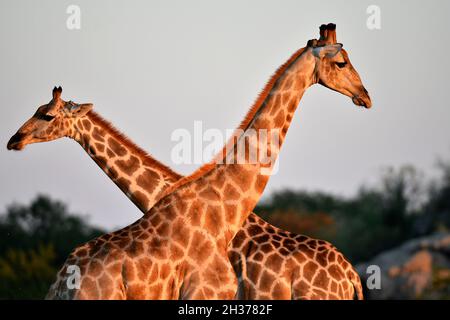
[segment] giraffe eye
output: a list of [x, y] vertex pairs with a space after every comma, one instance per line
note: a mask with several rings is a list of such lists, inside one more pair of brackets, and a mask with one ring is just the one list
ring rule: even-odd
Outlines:
[[336, 62], [336, 65], [340, 68], [344, 68], [347, 64], [347, 62]]
[[48, 122], [54, 119], [55, 117], [55, 116], [44, 114], [39, 114], [37, 115], [38, 119], [43, 120]]

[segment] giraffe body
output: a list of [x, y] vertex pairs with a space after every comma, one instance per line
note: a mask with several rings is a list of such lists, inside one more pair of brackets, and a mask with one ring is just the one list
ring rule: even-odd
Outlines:
[[233, 240], [232, 245], [228, 253], [234, 269], [240, 280], [238, 295], [238, 299], [255, 300], [291, 300], [342, 300], [363, 299], [362, 287], [359, 276], [347, 259], [333, 245], [328, 242], [289, 232], [275, 227], [254, 214], [250, 214], [241, 229]]
[[[57, 276], [57, 280], [51, 288], [47, 298], [52, 299], [234, 299], [237, 284], [234, 271], [225, 256], [225, 239], [219, 239], [212, 229], [208, 232], [201, 224], [206, 223], [205, 210], [192, 207], [192, 213], [184, 216], [177, 215], [169, 203], [163, 203], [160, 209], [152, 210], [135, 223], [121, 230], [97, 238], [76, 249], [69, 257]], [[67, 268], [71, 265], [80, 266], [82, 277], [80, 290], [69, 290], [66, 285], [68, 277]], [[168, 201], [181, 197], [191, 198], [195, 196], [196, 192], [189, 188], [177, 191]], [[179, 206], [184, 206], [183, 201], [177, 201]], [[187, 219], [194, 220], [196, 216], [195, 225]]]
[[[235, 179], [249, 171], [236, 164], [219, 166], [191, 182], [184, 184], [162, 199], [143, 217], [128, 227], [100, 237], [76, 249], [66, 261], [50, 291], [48, 298], [99, 299], [119, 298], [134, 299], [233, 299], [237, 291], [237, 279], [227, 255], [227, 247], [246, 217], [242, 212], [250, 212], [258, 199], [251, 188], [244, 192], [242, 201], [228, 202], [219, 190], [231, 186], [225, 179], [226, 173]], [[81, 269], [81, 288], [77, 290], [67, 288], [67, 266], [76, 265]], [[111, 286], [100, 285], [106, 279], [110, 280]], [[256, 187], [262, 187], [260, 182], [256, 182]], [[150, 270], [154, 270], [154, 279]]]

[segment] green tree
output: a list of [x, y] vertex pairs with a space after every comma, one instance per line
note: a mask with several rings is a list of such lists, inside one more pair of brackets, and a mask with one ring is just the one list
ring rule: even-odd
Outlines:
[[30, 205], [15, 204], [8, 207], [5, 214], [0, 215], [0, 298], [43, 298], [58, 270], [72, 250], [79, 245], [106, 232], [88, 224], [85, 217], [69, 213], [66, 206], [62, 202], [53, 200], [46, 196], [41, 195], [32, 201]]
[[284, 190], [275, 193], [267, 200], [258, 205], [255, 211], [268, 221], [278, 226], [297, 233], [303, 233], [309, 236], [325, 239], [333, 243], [354, 263], [369, 259], [376, 254], [400, 244], [414, 235], [414, 223], [421, 214], [425, 197], [422, 175], [411, 166], [404, 166], [398, 169], [387, 168], [378, 183], [374, 185], [362, 187], [355, 196], [347, 198], [321, 192], [315, 192]]
[[54, 278], [57, 271], [54, 261], [55, 255], [53, 245], [41, 246], [37, 249], [24, 250], [9, 248], [3, 256], [0, 256], [0, 290], [1, 298], [11, 299], [40, 298], [44, 297], [46, 292], [48, 291], [49, 285]]
[[425, 215], [420, 219], [416, 225], [417, 228], [421, 234], [425, 233], [429, 233], [437, 231], [444, 231], [448, 232], [450, 229], [450, 163], [446, 163], [440, 160], [438, 167], [441, 173], [439, 180], [433, 182], [429, 189], [429, 199], [425, 207]]

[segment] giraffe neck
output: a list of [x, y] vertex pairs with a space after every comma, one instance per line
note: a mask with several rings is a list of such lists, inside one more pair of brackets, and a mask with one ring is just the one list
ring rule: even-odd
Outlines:
[[[306, 89], [315, 83], [315, 69], [316, 61], [309, 48], [298, 51], [276, 72], [251, 109], [235, 135], [211, 163], [205, 165], [188, 177], [183, 178], [167, 189], [165, 195], [169, 194], [180, 188], [184, 188], [189, 185], [194, 190], [203, 190], [211, 189], [207, 192], [200, 191], [199, 195], [205, 194], [205, 198], [213, 199], [224, 206], [224, 210], [218, 210], [215, 214], [223, 216], [214, 221], [224, 221], [225, 231], [228, 239], [232, 238], [241, 227], [244, 221], [254, 208], [264, 190], [295, 111]], [[266, 156], [260, 156], [261, 150], [265, 150]], [[270, 139], [278, 134], [278, 139]], [[242, 161], [242, 149], [244, 156], [244, 161]], [[212, 224], [211, 229], [218, 227]], [[255, 160], [254, 153], [258, 155]]]
[[181, 178], [181, 176], [159, 162], [137, 146], [96, 113], [91, 111], [85, 116], [75, 121], [73, 127], [70, 137], [79, 143], [88, 154], [107, 175], [143, 213], [147, 212], [155, 203], [165, 188]]
[[315, 73], [315, 57], [306, 49], [301, 49], [294, 54], [275, 74], [261, 94], [259, 98], [249, 112], [232, 140], [220, 156], [222, 161], [229, 163], [229, 158], [236, 162], [242, 161], [242, 154], [246, 155], [243, 161], [253, 163], [270, 170], [263, 170], [269, 176], [277, 158], [296, 109], [305, 91], [316, 82]]

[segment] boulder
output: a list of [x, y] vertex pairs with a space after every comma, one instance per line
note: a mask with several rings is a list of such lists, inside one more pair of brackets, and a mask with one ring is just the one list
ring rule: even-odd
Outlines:
[[[396, 248], [383, 252], [368, 262], [357, 265], [356, 268], [361, 278], [365, 292], [365, 299], [450, 299], [450, 233], [442, 233], [411, 240]], [[380, 277], [381, 280], [379, 289], [368, 289], [366, 284], [371, 275], [367, 273], [368, 267], [372, 265], [378, 266], [381, 272]]]

